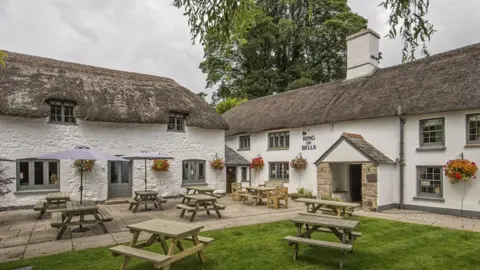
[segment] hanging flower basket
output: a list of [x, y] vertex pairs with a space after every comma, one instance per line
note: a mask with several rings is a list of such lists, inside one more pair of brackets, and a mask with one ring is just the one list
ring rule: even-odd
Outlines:
[[224, 170], [222, 169], [226, 166], [225, 165], [223, 158], [218, 157], [218, 155], [216, 155], [210, 162], [210, 166], [214, 169], [219, 170]]
[[472, 178], [476, 179], [475, 175], [478, 170], [476, 163], [468, 160], [462, 159], [449, 160], [445, 166], [444, 164], [444, 172], [447, 177], [449, 177], [452, 184], [461, 181], [466, 181]]
[[170, 167], [168, 160], [156, 159], [157, 160], [153, 160], [153, 162], [152, 167], [151, 167], [153, 171], [168, 172], [169, 170], [169, 165]]
[[301, 171], [306, 169], [308, 162], [307, 164], [307, 159], [303, 158], [301, 154], [300, 154], [293, 159], [292, 159], [290, 163], [290, 167], [291, 167], [297, 171]]
[[[73, 166], [78, 172], [82, 172], [80, 171], [91, 173], [95, 164], [95, 160], [74, 160]], [[83, 161], [83, 165], [82, 166], [82, 161]]]
[[249, 167], [252, 169], [262, 169], [264, 166], [264, 161], [262, 157], [260, 156], [256, 156], [258, 157], [253, 158], [251, 162]]

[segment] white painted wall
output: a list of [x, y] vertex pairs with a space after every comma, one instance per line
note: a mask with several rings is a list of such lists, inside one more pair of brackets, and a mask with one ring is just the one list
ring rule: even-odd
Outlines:
[[[480, 164], [480, 148], [465, 147], [466, 141], [466, 114], [480, 113], [480, 109], [471, 111], [460, 111], [426, 115], [406, 116], [405, 133], [405, 162], [404, 203], [410, 205], [457, 209], [462, 207], [462, 196], [463, 198], [463, 210], [480, 211], [479, 197], [480, 191], [480, 175], [477, 173], [477, 179], [465, 183], [465, 191], [462, 183], [451, 184], [445, 176], [443, 182], [443, 195], [445, 202], [426, 201], [413, 199], [417, 194], [416, 166], [427, 165], [434, 165], [443, 166], [448, 160], [457, 158], [462, 152], [465, 158]], [[314, 191], [316, 196], [317, 182], [316, 168], [313, 163], [345, 132], [361, 134], [366, 140], [394, 161], [398, 158], [399, 148], [399, 120], [395, 117], [391, 117], [336, 123], [332, 126], [327, 124], [308, 127], [308, 135], [315, 135], [316, 150], [308, 150], [302, 151], [302, 134], [303, 128], [290, 129], [290, 150], [267, 151], [267, 132], [251, 134], [251, 151], [237, 151], [248, 160], [258, 155], [262, 155], [268, 167], [268, 162], [277, 161], [289, 161], [301, 152], [308, 161], [308, 168], [300, 173], [290, 170], [289, 192], [294, 192], [300, 185]], [[438, 152], [420, 152], [416, 150], [419, 145], [419, 123], [421, 119], [435, 118], [436, 117], [445, 117], [446, 133], [446, 150]], [[392, 203], [399, 203], [399, 165], [387, 170], [382, 164], [379, 168], [378, 184], [379, 192], [378, 205], [384, 205]], [[267, 167], [257, 173], [252, 170], [252, 186], [263, 182], [268, 179]], [[234, 150], [238, 149], [238, 136], [231, 136], [226, 138], [226, 143]], [[354, 155], [352, 151], [348, 153]]]
[[333, 163], [331, 164], [332, 176], [332, 189], [333, 191], [338, 189], [340, 191], [350, 191], [349, 186], [349, 165], [346, 163]]
[[369, 160], [345, 140], [344, 140], [321, 162], [347, 162], [351, 163], [360, 162], [369, 162]]
[[[480, 111], [475, 111], [463, 111], [407, 117], [405, 127], [406, 131], [405, 138], [405, 157], [406, 161], [405, 172], [405, 204], [421, 205], [424, 206], [457, 209], [461, 209], [462, 205], [462, 197], [464, 197], [463, 202], [463, 210], [480, 211], [479, 197], [480, 191], [480, 176], [477, 172], [477, 179], [472, 180], [464, 184], [462, 183], [451, 184], [448, 179], [444, 175], [443, 182], [443, 196], [446, 202], [440, 202], [417, 200], [412, 199], [417, 195], [416, 176], [416, 166], [427, 165], [434, 165], [443, 166], [448, 160], [458, 158], [462, 152], [465, 158], [480, 164], [480, 148], [473, 148], [465, 147], [466, 143], [466, 114], [479, 113]], [[434, 118], [436, 117], [445, 117], [445, 151], [425, 152], [419, 152], [415, 150], [419, 145], [419, 121], [422, 119]]]
[[[148, 188], [158, 191], [162, 196], [169, 196], [178, 195], [182, 190], [182, 160], [191, 159], [201, 159], [206, 160], [206, 182], [220, 192], [225, 192], [225, 170], [220, 171], [212, 169], [208, 163], [217, 153], [223, 157], [225, 152], [224, 147], [224, 130], [211, 130], [192, 127], [187, 126], [185, 133], [167, 132], [165, 124], [130, 124], [93, 122], [78, 120], [78, 125], [64, 125], [48, 124], [45, 119], [34, 119], [0, 116], [0, 147], [2, 156], [13, 157], [43, 154], [74, 148], [79, 145], [86, 145], [111, 154], [118, 155], [127, 154], [144, 150], [165, 154], [174, 157], [170, 164], [170, 171], [165, 173], [148, 171]], [[98, 161], [93, 172], [86, 175], [86, 188], [84, 192], [86, 199], [103, 201], [107, 199], [108, 185], [108, 175], [107, 162]], [[60, 164], [60, 187], [61, 191], [71, 192], [74, 199], [79, 199], [79, 176], [72, 168], [70, 160], [62, 160]], [[11, 193], [0, 198], [0, 207], [27, 205], [34, 204], [37, 199], [44, 198], [45, 194], [35, 195], [15, 195], [16, 183], [10, 186]], [[144, 161], [134, 161], [133, 170], [133, 190], [144, 189]], [[7, 174], [15, 177], [15, 163], [2, 163], [9, 167]]]
[[[301, 186], [313, 191], [315, 196], [317, 193], [317, 176], [316, 167], [313, 163], [338, 140], [343, 132], [358, 133], [362, 135], [366, 140], [393, 160], [397, 158], [399, 137], [398, 128], [398, 120], [396, 117], [386, 118], [336, 123], [332, 126], [329, 124], [320, 125], [309, 127], [308, 135], [315, 135], [315, 140], [311, 144], [316, 146], [316, 150], [302, 150], [302, 145], [304, 145], [302, 133], [303, 128], [298, 128], [290, 129], [290, 145], [289, 150], [280, 150], [268, 151], [268, 132], [264, 132], [251, 134], [251, 146], [249, 151], [236, 151], [241, 155], [250, 161], [254, 156], [261, 155], [266, 163], [266, 167], [259, 171], [252, 170], [252, 185], [262, 184], [269, 179], [268, 170], [268, 162], [281, 161], [290, 161], [301, 152], [303, 157], [307, 159], [308, 163], [307, 170], [300, 172], [296, 172], [290, 168], [290, 180], [287, 185], [290, 193], [294, 191]], [[233, 149], [237, 150], [239, 145], [238, 136], [230, 136], [226, 138], [226, 144]]]
[[379, 164], [377, 168], [377, 194], [378, 192], [377, 205], [380, 206], [393, 204], [399, 202], [399, 165], [395, 164]]

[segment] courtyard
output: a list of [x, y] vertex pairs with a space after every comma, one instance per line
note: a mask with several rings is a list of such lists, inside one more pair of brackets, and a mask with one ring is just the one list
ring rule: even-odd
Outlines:
[[[417, 211], [392, 210], [381, 213], [361, 211], [356, 212], [352, 220], [360, 220], [359, 230], [363, 235], [356, 243], [354, 252], [348, 255], [344, 269], [437, 269], [473, 269], [480, 261], [475, 254], [479, 252], [480, 248], [477, 244], [480, 239], [480, 220], [433, 214]], [[51, 228], [49, 215], [45, 215], [42, 220], [36, 220], [38, 214], [31, 209], [0, 212], [0, 261], [7, 262], [0, 265], [0, 269], [13, 269], [30, 265], [35, 269], [90, 269], [118, 269], [122, 262], [122, 257], [112, 257], [107, 247], [130, 242], [131, 234], [125, 226], [151, 219], [164, 219], [188, 223], [185, 219], [180, 218], [180, 210], [174, 209], [181, 199], [170, 199], [164, 206], [164, 211], [140, 211], [134, 214], [128, 208], [128, 204], [113, 204], [99, 206], [110, 211], [114, 218], [112, 222], [106, 223], [109, 233], [105, 235], [97, 225], [87, 225], [91, 231], [80, 233], [66, 232], [61, 240], [55, 240], [57, 229]], [[219, 201], [227, 207], [222, 213], [223, 218], [219, 219], [200, 213], [193, 223], [204, 225], [201, 235], [216, 239], [206, 250], [207, 262], [201, 267], [195, 255], [171, 265], [172, 269], [338, 269], [338, 251], [324, 248], [301, 248], [298, 261], [293, 261], [291, 248], [282, 238], [295, 232], [295, 228], [289, 220], [305, 209], [303, 204], [291, 202], [288, 209], [282, 208], [277, 210], [234, 201], [229, 197], [223, 197]], [[153, 269], [153, 264], [133, 258], [128, 269]], [[312, 235], [316, 239], [331, 240], [333, 235]], [[152, 245], [148, 250], [160, 252], [159, 245]], [[141, 234], [139, 240], [146, 240], [149, 236]]]

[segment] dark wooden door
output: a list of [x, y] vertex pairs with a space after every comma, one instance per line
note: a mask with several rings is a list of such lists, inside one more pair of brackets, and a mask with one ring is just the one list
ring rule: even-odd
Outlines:
[[227, 170], [226, 185], [226, 193], [231, 193], [231, 183], [236, 182], [236, 167], [227, 167], [226, 172]]
[[358, 202], [358, 201], [362, 201], [362, 165], [360, 164], [350, 164], [349, 168], [350, 180], [350, 193], [351, 201]]

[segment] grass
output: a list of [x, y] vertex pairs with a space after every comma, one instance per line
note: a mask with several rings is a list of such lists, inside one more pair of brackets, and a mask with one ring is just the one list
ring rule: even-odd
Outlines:
[[[362, 232], [362, 237], [358, 239], [354, 246], [355, 250], [353, 254], [347, 254], [344, 269], [449, 269], [480, 269], [480, 233], [437, 228], [428, 226], [359, 217], [361, 221], [358, 231]], [[322, 248], [313, 248], [304, 245], [300, 246], [299, 258], [296, 262], [292, 258], [293, 248], [281, 239], [286, 236], [295, 234], [295, 229], [292, 223], [288, 221], [279, 222], [227, 229], [202, 233], [202, 235], [215, 238], [215, 242], [206, 249], [207, 261], [204, 265], [200, 265], [197, 256], [190, 256], [173, 264], [170, 269], [174, 270], [185, 269], [216, 269], [220, 270], [251, 269], [317, 269], [338, 269], [340, 251]], [[107, 247], [71, 252], [56, 255], [0, 264], [0, 269], [9, 269], [31, 265], [35, 269], [119, 269], [122, 262], [122, 257], [112, 257]], [[132, 259], [129, 265], [129, 269], [154, 269], [151, 263]], [[322, 233], [315, 233], [312, 238], [328, 240], [335, 240], [333, 235]], [[156, 244], [148, 249], [160, 252], [160, 246]]]

